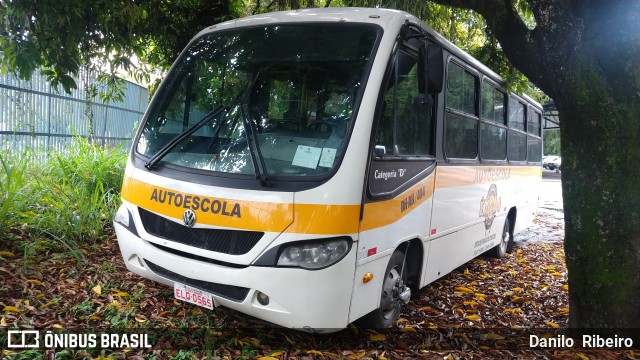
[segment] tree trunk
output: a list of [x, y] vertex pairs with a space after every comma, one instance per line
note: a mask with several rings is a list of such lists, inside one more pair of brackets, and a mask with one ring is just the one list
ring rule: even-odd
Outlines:
[[602, 82], [587, 76], [578, 80], [576, 89], [567, 89], [567, 95], [556, 99], [561, 118], [562, 154], [562, 172], [565, 219], [565, 250], [569, 281], [570, 327], [601, 328], [640, 328], [640, 223], [640, 110], [638, 101], [614, 101], [610, 91], [602, 86]]
[[613, 11], [594, 7], [586, 10], [598, 12], [587, 15], [591, 20], [583, 33], [583, 40], [574, 50], [573, 60], [567, 68], [567, 75], [555, 95], [561, 121], [562, 171], [565, 218], [565, 249], [569, 281], [570, 327], [640, 329], [640, 211], [640, 68], [638, 64], [639, 48], [637, 30], [631, 33], [633, 16], [626, 15], [635, 8], [630, 7]]

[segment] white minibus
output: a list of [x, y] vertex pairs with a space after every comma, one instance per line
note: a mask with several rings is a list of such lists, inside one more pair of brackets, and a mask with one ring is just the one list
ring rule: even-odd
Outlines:
[[282, 326], [317, 332], [338, 330], [357, 320], [369, 328], [391, 327], [414, 292], [487, 251], [500, 258], [513, 248], [513, 235], [530, 225], [536, 213], [541, 176], [542, 134], [541, 127], [542, 107], [530, 98], [506, 92], [500, 77], [411, 15], [401, 11], [364, 8], [320, 8], [263, 14], [225, 22], [205, 29], [192, 39], [165, 77], [147, 109], [128, 158], [122, 190], [122, 205], [113, 219], [118, 243], [128, 270], [173, 288], [176, 299], [210, 309], [220, 305]]

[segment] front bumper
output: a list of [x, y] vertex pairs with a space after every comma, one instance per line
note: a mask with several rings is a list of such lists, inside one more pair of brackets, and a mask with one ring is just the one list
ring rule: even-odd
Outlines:
[[[241, 267], [220, 265], [181, 256], [164, 250], [140, 238], [118, 223], [114, 224], [119, 245], [125, 264], [129, 270], [144, 277], [169, 286], [173, 286], [174, 281], [185, 282], [189, 285], [209, 283], [214, 285], [213, 289], [223, 289], [217, 292], [205, 289], [202, 290], [214, 293], [214, 302], [216, 306], [224, 306], [269, 322], [286, 327], [322, 332], [334, 331], [347, 327], [353, 285], [356, 256], [356, 247], [352, 247], [349, 253], [337, 263], [327, 268], [313, 271], [296, 268], [286, 268], [251, 266]], [[265, 306], [260, 304], [257, 299], [258, 291], [268, 295], [270, 299], [269, 304]]]

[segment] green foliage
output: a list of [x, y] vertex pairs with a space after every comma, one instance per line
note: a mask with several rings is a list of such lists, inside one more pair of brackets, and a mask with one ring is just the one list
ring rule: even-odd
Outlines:
[[[238, 0], [225, 0], [218, 2], [202, 0], [182, 0], [168, 1], [144, 0], [137, 2], [125, 2], [106, 0], [87, 1], [81, 0], [15, 0], [0, 2], [0, 72], [10, 71], [23, 79], [29, 79], [37, 68], [42, 68], [46, 77], [55, 88], [61, 87], [68, 92], [78, 87], [72, 77], [83, 66], [91, 70], [106, 71], [111, 77], [118, 71], [129, 72], [139, 82], [149, 82], [153, 68], [163, 70], [167, 69], [193, 35], [205, 27], [233, 17], [241, 17], [244, 3]], [[105, 89], [113, 89], [113, 80], [105, 76], [103, 85], [110, 85]]]
[[560, 129], [554, 129], [552, 130], [544, 130], [544, 149], [543, 153], [546, 155], [554, 155], [561, 156], [560, 135]]
[[[167, 1], [146, 0], [125, 3], [109, 0], [84, 1], [80, 0], [14, 0], [0, 4], [0, 72], [10, 71], [27, 80], [36, 68], [43, 67], [43, 73], [55, 88], [62, 87], [68, 92], [77, 87], [72, 77], [83, 66], [108, 72], [98, 80], [103, 87], [102, 100], [118, 99], [123, 90], [114, 75], [119, 69], [128, 72], [138, 83], [150, 83], [149, 87], [152, 92], [158, 87], [158, 81], [151, 82], [151, 74], [166, 71], [182, 49], [196, 32], [206, 27], [225, 20], [258, 13], [306, 7], [339, 6], [380, 7], [404, 10], [414, 14], [458, 46], [478, 58], [504, 77], [509, 90], [529, 94], [538, 100], [540, 92], [531, 86], [527, 79], [509, 63], [497, 42], [486, 31], [486, 23], [481, 16], [470, 10], [449, 7], [426, 1], [419, 2], [402, 0], [373, 1], [369, 0], [304, 0], [276, 1], [258, 0], [247, 2], [240, 0], [224, 0], [220, 2], [211, 2], [204, 0], [185, 0]], [[530, 29], [536, 24], [527, 1], [517, 0], [512, 4]]]
[[12, 212], [16, 210], [13, 206], [13, 203], [22, 196], [25, 182], [26, 181], [25, 174], [31, 155], [29, 151], [25, 151], [20, 155], [10, 154], [0, 155], [0, 233], [4, 232], [11, 222], [11, 218], [15, 216]]
[[32, 160], [46, 155], [31, 150], [17, 155], [10, 154], [2, 158], [3, 172], [0, 176], [2, 187], [2, 199], [0, 225], [6, 228], [22, 226], [39, 240], [25, 243], [25, 252], [27, 256], [36, 252], [49, 249], [68, 252], [80, 261], [84, 258], [80, 248], [87, 245], [92, 245], [108, 236], [112, 218], [119, 204], [119, 194], [127, 155], [119, 148], [109, 149], [98, 146], [81, 137], [76, 137], [66, 150], [49, 154], [46, 160], [40, 162]]

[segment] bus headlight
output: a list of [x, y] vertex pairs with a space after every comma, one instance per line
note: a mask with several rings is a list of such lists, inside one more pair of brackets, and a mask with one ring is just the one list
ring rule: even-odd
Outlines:
[[124, 205], [121, 205], [115, 215], [113, 220], [127, 228], [129, 227], [130, 222], [129, 216], [130, 218], [129, 212]]
[[136, 228], [131, 214], [124, 204], [120, 206], [113, 219], [114, 223], [118, 223], [126, 228], [133, 234], [136, 236], [139, 236]]
[[307, 269], [317, 269], [329, 266], [341, 260], [348, 252], [350, 247], [348, 241], [344, 239], [335, 239], [319, 242], [299, 243], [287, 246], [282, 249], [277, 261], [277, 266], [296, 267], [301, 267]]

